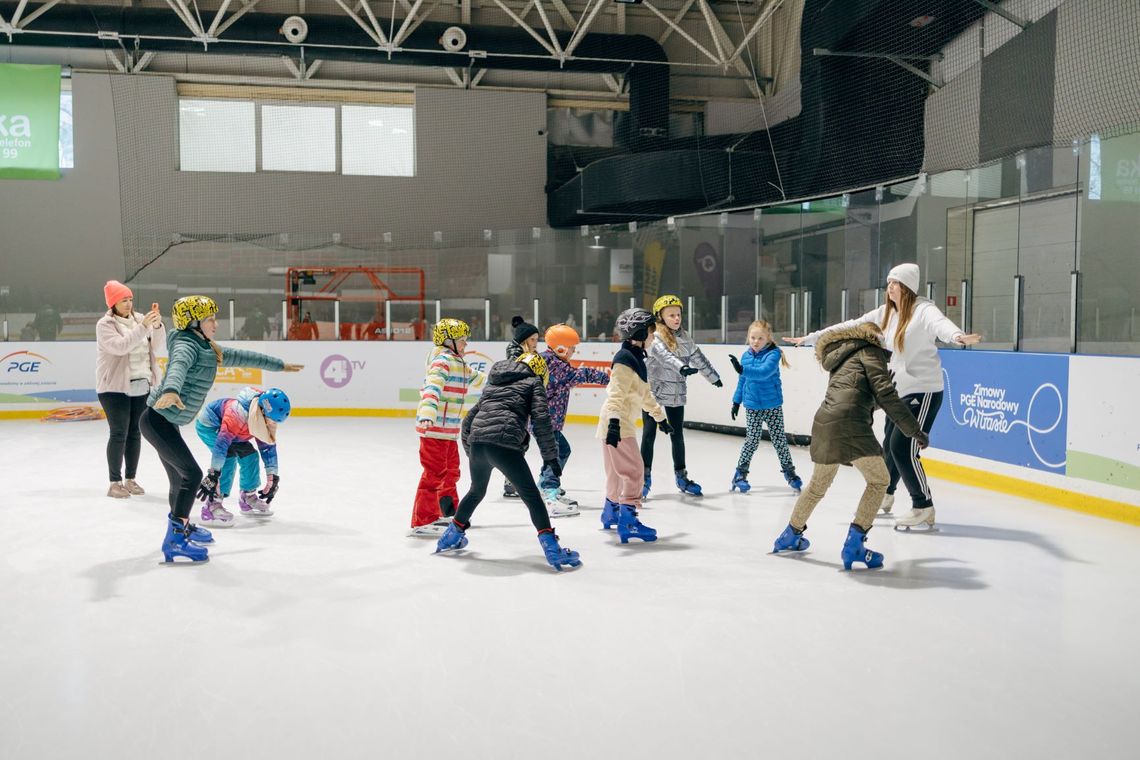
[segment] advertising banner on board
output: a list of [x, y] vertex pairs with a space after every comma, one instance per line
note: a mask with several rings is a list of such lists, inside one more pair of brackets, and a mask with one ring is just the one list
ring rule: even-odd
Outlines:
[[1059, 355], [973, 351], [941, 351], [945, 396], [931, 434], [932, 444], [938, 448], [1065, 475], [1069, 385], [1069, 356]]

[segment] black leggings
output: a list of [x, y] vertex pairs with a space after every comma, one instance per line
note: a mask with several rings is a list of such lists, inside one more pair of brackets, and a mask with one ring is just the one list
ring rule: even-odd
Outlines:
[[[924, 469], [921, 464], [917, 442], [903, 434], [888, 417], [886, 423], [883, 445], [885, 459], [890, 477], [890, 482], [887, 493], [893, 494], [901, 477], [911, 497], [913, 508], [923, 508], [933, 506], [932, 496]], [[929, 433], [942, 402], [943, 392], [910, 394], [902, 397], [903, 402], [910, 408], [923, 431]]]
[[492, 469], [498, 469], [516, 489], [529, 511], [532, 522], [539, 532], [551, 530], [551, 525], [545, 504], [522, 452], [493, 445], [473, 444], [469, 453], [469, 469], [472, 482], [469, 490], [460, 503], [454, 519], [464, 525], [468, 525], [475, 510], [485, 496]]
[[[686, 470], [686, 461], [685, 445], [683, 436], [684, 406], [671, 407], [663, 407], [668, 421], [674, 432], [670, 435], [674, 470]], [[643, 411], [642, 417], [643, 423], [643, 431], [641, 445], [641, 454], [646, 472], [652, 469], [654, 448], [658, 427], [657, 422], [647, 413]]]
[[172, 517], [180, 519], [188, 519], [202, 478], [202, 470], [195, 460], [181, 434], [179, 428], [152, 408], [148, 408], [142, 415], [140, 428], [143, 436], [154, 446], [167, 473], [170, 484], [169, 501]]
[[142, 414], [146, 407], [146, 395], [132, 396], [122, 393], [98, 393], [99, 401], [105, 413], [110, 430], [110, 434], [106, 449], [106, 453], [110, 482], [118, 482], [122, 480], [122, 467], [125, 459], [126, 479], [131, 480], [135, 478], [141, 450], [141, 440], [139, 422]]

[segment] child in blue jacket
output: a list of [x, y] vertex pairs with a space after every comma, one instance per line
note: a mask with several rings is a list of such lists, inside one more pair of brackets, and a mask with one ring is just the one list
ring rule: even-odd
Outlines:
[[799, 493], [803, 483], [796, 473], [787, 444], [782, 409], [783, 399], [779, 365], [789, 366], [781, 351], [772, 340], [770, 324], [763, 320], [756, 320], [749, 326], [748, 335], [749, 350], [745, 351], [739, 363], [731, 356], [734, 366], [740, 374], [733, 397], [731, 416], [735, 420], [743, 403], [745, 409], [747, 424], [746, 438], [729, 491], [738, 489], [743, 493], [749, 491], [751, 487], [747, 480], [750, 464], [761, 440], [763, 425], [767, 424], [771, 440], [776, 450], [786, 482]]

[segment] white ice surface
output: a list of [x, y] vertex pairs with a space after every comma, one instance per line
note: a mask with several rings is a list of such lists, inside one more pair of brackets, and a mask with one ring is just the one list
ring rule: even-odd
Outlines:
[[[1134, 758], [1139, 750], [1140, 529], [1021, 500], [934, 480], [940, 533], [898, 534], [881, 518], [868, 543], [886, 555], [885, 570], [842, 572], [838, 555], [862, 481], [846, 467], [809, 524], [811, 552], [798, 557], [768, 555], [794, 504], [767, 443], [753, 460], [753, 493], [728, 495], [727, 487], [742, 439], [687, 431], [690, 473], [710, 494], [701, 500], [681, 497], [670, 485], [668, 442], [658, 440], [655, 490], [641, 517], [661, 533], [658, 543], [622, 545], [598, 523], [604, 476], [592, 426], [568, 426], [574, 452], [563, 484], [583, 503], [583, 516], [554, 521], [563, 544], [581, 552], [584, 564], [577, 572], [557, 574], [545, 564], [523, 504], [502, 498], [500, 476], [475, 516], [466, 554], [432, 556], [433, 542], [405, 537], [419, 466], [411, 420], [294, 418], [281, 431], [282, 484], [274, 517], [219, 531], [209, 564], [165, 566], [159, 551], [167, 509], [165, 477], [146, 442], [138, 478], [149, 494], [123, 501], [105, 498], [105, 423], [0, 422], [6, 497], [0, 507], [0, 758], [745, 758], [778, 757], [969, 758]], [[806, 448], [792, 449], [805, 482], [812, 471]], [[200, 462], [208, 461], [204, 447], [186, 431]]]

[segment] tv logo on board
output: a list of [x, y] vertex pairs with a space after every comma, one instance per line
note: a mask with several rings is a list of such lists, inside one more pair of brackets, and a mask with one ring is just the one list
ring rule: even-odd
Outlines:
[[320, 376], [323, 382], [331, 388], [338, 389], [347, 385], [351, 380], [355, 370], [364, 370], [366, 362], [350, 360], [342, 355], [330, 355], [324, 359], [320, 367]]
[[6, 373], [17, 372], [25, 374], [38, 373], [43, 362], [52, 363], [46, 357], [29, 351], [19, 351], [8, 354], [4, 357], [0, 358], [0, 362], [4, 367]]

